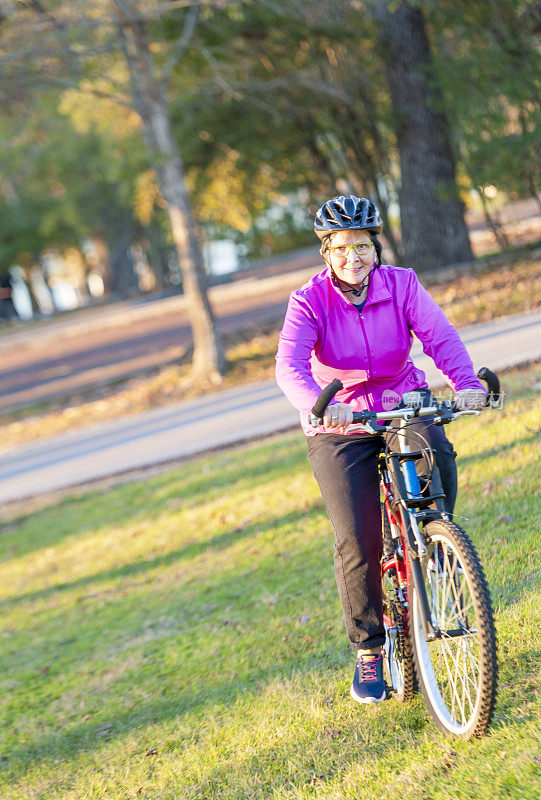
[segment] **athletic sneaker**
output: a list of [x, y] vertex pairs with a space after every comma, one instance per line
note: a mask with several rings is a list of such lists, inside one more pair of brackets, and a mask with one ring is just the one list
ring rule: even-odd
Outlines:
[[383, 675], [383, 659], [381, 655], [375, 656], [359, 656], [357, 656], [356, 665], [352, 684], [350, 692], [352, 698], [359, 703], [377, 703], [383, 701], [386, 696], [386, 687]]

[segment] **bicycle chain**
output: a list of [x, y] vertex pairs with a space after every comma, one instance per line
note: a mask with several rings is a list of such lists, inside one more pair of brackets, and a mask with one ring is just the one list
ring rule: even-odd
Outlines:
[[404, 657], [405, 647], [405, 639], [403, 619], [403, 613], [402, 604], [393, 600], [389, 600], [392, 610], [392, 616], [397, 628], [397, 649], [402, 661]]

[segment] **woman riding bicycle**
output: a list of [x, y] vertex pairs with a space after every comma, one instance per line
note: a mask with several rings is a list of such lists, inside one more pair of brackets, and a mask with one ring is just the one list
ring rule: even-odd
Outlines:
[[[413, 270], [381, 264], [381, 245], [377, 237], [383, 226], [378, 210], [369, 199], [341, 195], [324, 203], [315, 216], [314, 229], [321, 242], [320, 252], [327, 267], [291, 294], [276, 357], [276, 380], [291, 404], [301, 412], [301, 424], [307, 437], [308, 456], [335, 533], [335, 574], [350, 644], [357, 657], [350, 695], [360, 703], [376, 703], [386, 698], [381, 651], [385, 642], [380, 565], [382, 553], [382, 534], [377, 457], [384, 445], [383, 436], [347, 431], [354, 410], [387, 411], [400, 404], [404, 392], [419, 391], [429, 394], [425, 375], [412, 361], [410, 354], [414, 333], [454, 389], [457, 402], [464, 408], [476, 409], [484, 407], [487, 394], [474, 372], [472, 362], [454, 327], [419, 282]], [[457, 484], [454, 450], [441, 427], [427, 427], [424, 434], [435, 451], [448, 513], [453, 513]], [[323, 425], [315, 429], [308, 424], [308, 416], [323, 387], [337, 377], [344, 386], [325, 411]]]

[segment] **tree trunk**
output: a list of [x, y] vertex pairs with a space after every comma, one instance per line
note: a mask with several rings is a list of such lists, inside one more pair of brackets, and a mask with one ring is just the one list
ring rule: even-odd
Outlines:
[[163, 238], [159, 229], [155, 222], [151, 221], [147, 226], [144, 226], [144, 234], [148, 243], [148, 251], [149, 263], [154, 275], [157, 290], [163, 290], [165, 285], [165, 278], [167, 271], [166, 256]]
[[505, 233], [497, 213], [492, 214], [489, 209], [486, 197], [482, 187], [477, 187], [477, 192], [480, 198], [483, 208], [484, 215], [488, 226], [492, 232], [501, 251], [509, 250], [509, 241]]
[[457, 193], [454, 159], [447, 120], [441, 110], [441, 99], [433, 81], [431, 54], [422, 11], [402, 1], [393, 12], [389, 1], [377, 2], [377, 15], [380, 21], [382, 45], [387, 54], [387, 73], [395, 120], [395, 127], [401, 167], [401, 182], [400, 199], [402, 236], [406, 262], [421, 269], [428, 269], [453, 263], [465, 262], [473, 259], [468, 233], [464, 218], [464, 207]]
[[123, 299], [140, 294], [137, 277], [134, 268], [133, 260], [130, 249], [135, 239], [135, 227], [129, 214], [125, 214], [110, 228], [112, 235], [109, 244], [111, 270], [112, 274], [111, 289], [114, 294]]
[[172, 134], [166, 97], [154, 74], [145, 22], [135, 19], [129, 19], [121, 24], [121, 30], [134, 98], [138, 112], [142, 118], [146, 140], [156, 157], [154, 166], [166, 205], [179, 262], [194, 342], [193, 372], [200, 378], [214, 382], [220, 381], [225, 368], [225, 361], [220, 337], [215, 328], [214, 320], [207, 294], [202, 252], [198, 242], [182, 161]]

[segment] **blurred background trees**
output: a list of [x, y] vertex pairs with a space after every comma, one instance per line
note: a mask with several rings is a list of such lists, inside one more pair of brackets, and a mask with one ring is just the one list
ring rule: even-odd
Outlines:
[[[523, 0], [452, 0], [336, 0], [331, 3], [295, 0], [228, 2], [217, 0], [117, 0], [16, 2], [0, 0], [0, 34], [0, 270], [28, 283], [35, 307], [69, 307], [103, 297], [182, 288], [191, 296], [194, 329], [205, 318], [199, 333], [200, 368], [220, 373], [223, 363], [206, 296], [207, 274], [237, 268], [240, 262], [312, 243], [311, 218], [316, 207], [331, 194], [353, 192], [373, 197], [383, 211], [388, 256], [399, 263], [425, 269], [472, 258], [464, 214], [465, 206], [482, 209], [500, 247], [509, 246], [497, 214], [502, 202], [539, 195], [539, 57], [540, 3]], [[211, 256], [219, 248], [237, 253], [229, 263]], [[70, 300], [65, 288], [67, 275], [74, 289]]]

